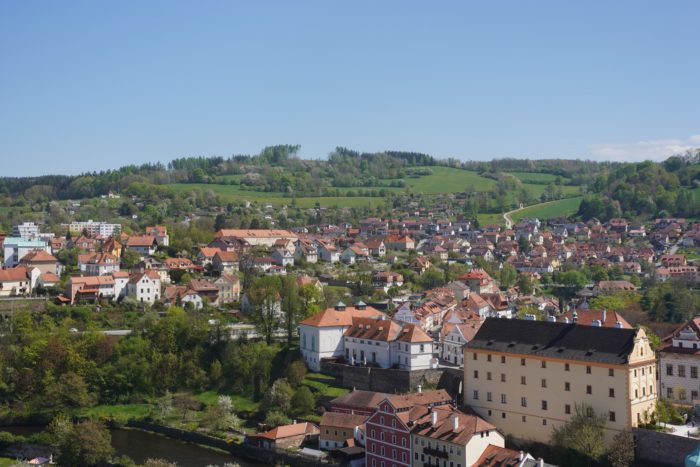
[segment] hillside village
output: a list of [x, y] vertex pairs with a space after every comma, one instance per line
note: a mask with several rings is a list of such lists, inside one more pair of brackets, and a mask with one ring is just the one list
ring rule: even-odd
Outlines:
[[[383, 384], [369, 377], [346, 395], [318, 404], [319, 420], [282, 426], [247, 436], [245, 442], [259, 449], [301, 447], [312, 440], [321, 451], [360, 466], [437, 466], [548, 465], [527, 452], [506, 447], [506, 438], [546, 444], [583, 407], [603, 415], [604, 445], [617, 443], [633, 429], [659, 424], [658, 400], [689, 407], [699, 400], [696, 352], [700, 326], [692, 315], [684, 324], [660, 326], [643, 317], [639, 297], [645, 287], [676, 283], [691, 287], [699, 281], [697, 266], [680, 251], [700, 245], [700, 225], [681, 218], [660, 218], [644, 223], [616, 217], [604, 222], [520, 220], [509, 228], [497, 224], [481, 226], [460, 216], [442, 217], [421, 209], [403, 218], [364, 218], [358, 224], [314, 225], [284, 229], [218, 229], [211, 240], [175, 256], [165, 255], [172, 240], [166, 225], [150, 225], [140, 232], [126, 233], [119, 224], [88, 221], [65, 224], [60, 232], [43, 232], [41, 225], [25, 221], [1, 237], [4, 269], [0, 270], [0, 296], [9, 299], [44, 299], [61, 308], [86, 305], [166, 312], [170, 306], [217, 316], [209, 325], [225, 325], [231, 338], [265, 339], [268, 343], [293, 335], [308, 371], [336, 377], [341, 385], [350, 386], [352, 369], [375, 369], [376, 379], [406, 372], [409, 383], [373, 390]], [[291, 277], [307, 309], [291, 310], [285, 290], [258, 293], [265, 278]], [[445, 374], [457, 375], [458, 384], [442, 384]]]

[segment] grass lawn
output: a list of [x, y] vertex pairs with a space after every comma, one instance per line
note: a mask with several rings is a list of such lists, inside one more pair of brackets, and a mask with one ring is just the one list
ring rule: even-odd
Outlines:
[[494, 180], [482, 177], [475, 172], [448, 167], [434, 166], [428, 168], [434, 173], [430, 175], [413, 178], [408, 177], [404, 180], [414, 193], [433, 194], [462, 192], [469, 188], [474, 191], [489, 191], [495, 189], [496, 183]]
[[685, 255], [686, 259], [691, 260], [696, 260], [700, 259], [700, 248], [696, 247], [683, 247], [678, 250], [678, 253], [681, 254]]
[[504, 219], [502, 214], [482, 214], [478, 214], [478, 219], [480, 226], [483, 226], [491, 224], [504, 224]]
[[[505, 172], [504, 173], [512, 175], [525, 183], [528, 182], [544, 183], [553, 182], [556, 180], [557, 176], [553, 174], [548, 173], [530, 172]], [[562, 181], [565, 182], [568, 180], [566, 177], [561, 177]]]
[[248, 397], [236, 394], [221, 394], [215, 391], [206, 391], [193, 397], [197, 400], [209, 406], [214, 405], [217, 403], [219, 395], [227, 395], [231, 397], [234, 408], [236, 412], [257, 412], [260, 408], [260, 403], [255, 401]]
[[332, 397], [338, 397], [349, 392], [349, 389], [340, 387], [335, 385], [335, 379], [332, 377], [316, 373], [308, 373], [305, 378], [303, 384], [311, 389], [316, 395]]
[[12, 458], [0, 457], [0, 467], [7, 467], [12, 466], [18, 464], [18, 461]]
[[570, 198], [534, 205], [515, 212], [512, 216], [514, 222], [517, 222], [522, 219], [528, 217], [535, 217], [539, 219], [548, 219], [560, 217], [565, 217], [576, 213], [579, 207], [582, 197], [578, 197]]

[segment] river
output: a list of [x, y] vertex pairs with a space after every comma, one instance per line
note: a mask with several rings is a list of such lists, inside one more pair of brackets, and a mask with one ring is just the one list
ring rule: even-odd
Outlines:
[[[219, 451], [209, 449], [196, 445], [182, 442], [162, 436], [138, 430], [124, 429], [111, 429], [113, 447], [118, 455], [126, 455], [138, 464], [142, 464], [149, 458], [161, 458], [176, 463], [182, 467], [205, 467], [210, 465], [221, 466], [226, 463], [236, 462], [243, 467], [262, 467], [266, 464], [257, 464], [237, 459], [230, 455]], [[43, 427], [21, 426], [0, 427], [0, 431], [7, 431], [14, 434], [26, 436], [42, 431]]]

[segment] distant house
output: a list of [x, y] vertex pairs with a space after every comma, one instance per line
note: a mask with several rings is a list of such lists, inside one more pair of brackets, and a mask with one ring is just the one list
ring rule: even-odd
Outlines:
[[384, 242], [387, 249], [399, 250], [404, 251], [411, 250], [415, 249], [415, 241], [410, 237], [406, 235], [390, 235], [385, 238]]
[[161, 292], [161, 283], [160, 276], [155, 271], [147, 270], [144, 272], [131, 275], [127, 287], [127, 292], [128, 296], [133, 296], [137, 302], [152, 304], [160, 298]]
[[289, 249], [281, 247], [273, 249], [271, 257], [275, 264], [282, 267], [293, 266], [295, 258], [294, 257], [293, 251], [289, 251]]
[[66, 284], [66, 293], [71, 303], [83, 301], [95, 301], [101, 298], [115, 299], [115, 279], [111, 276], [81, 276], [79, 277], [71, 277]]
[[331, 263], [335, 263], [340, 261], [340, 254], [335, 245], [330, 243], [322, 242], [318, 242], [318, 248], [319, 256], [322, 261]]
[[54, 274], [58, 274], [58, 260], [52, 255], [43, 250], [36, 250], [28, 253], [20, 260], [20, 264], [28, 267], [29, 268], [35, 268], [39, 269], [41, 273], [50, 272]]
[[248, 445], [268, 450], [285, 449], [295, 447], [299, 448], [305, 443], [317, 439], [320, 432], [318, 426], [307, 422], [302, 422], [289, 425], [284, 425], [265, 432], [247, 436], [245, 442]]
[[326, 450], [331, 450], [345, 446], [354, 440], [359, 429], [364, 423], [368, 416], [326, 411], [323, 415], [320, 424], [319, 447]]
[[230, 274], [239, 271], [239, 256], [237, 252], [233, 251], [217, 251], [214, 256], [212, 260], [212, 265], [215, 270], [221, 273], [226, 273]]
[[107, 275], [120, 270], [120, 262], [118, 258], [110, 253], [94, 252], [95, 253], [78, 254], [78, 267], [81, 272], [91, 276], [96, 276]]
[[[13, 268], [0, 270], [0, 297], [6, 297], [26, 295], [32, 292], [32, 288], [31, 279], [28, 268], [21, 266]], [[37, 275], [39, 274], [37, 270]]]
[[127, 249], [132, 250], [144, 256], [149, 256], [153, 255], [156, 251], [158, 244], [155, 236], [151, 235], [144, 235], [140, 236], [131, 236], [127, 241]]
[[214, 280], [214, 285], [218, 288], [219, 294], [219, 303], [224, 304], [238, 301], [240, 298], [240, 281], [238, 275], [224, 273], [219, 277]]
[[370, 254], [375, 257], [382, 257], [386, 255], [386, 247], [384, 242], [382, 238], [371, 238], [366, 241], [366, 245], [369, 250]]
[[154, 236], [158, 245], [165, 247], [169, 246], [169, 237], [166, 226], [160, 226], [151, 226], [146, 228], [146, 235]]

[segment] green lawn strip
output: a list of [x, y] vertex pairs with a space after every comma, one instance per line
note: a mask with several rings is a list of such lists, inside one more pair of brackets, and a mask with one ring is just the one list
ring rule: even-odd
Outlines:
[[144, 418], [152, 413], [154, 406], [149, 404], [123, 404], [121, 405], [100, 405], [84, 409], [79, 412], [79, 415], [92, 418], [101, 419], [115, 419], [125, 421], [133, 419], [140, 419]]
[[317, 395], [331, 397], [338, 397], [349, 392], [349, 389], [335, 385], [335, 380], [331, 377], [323, 377], [323, 375], [313, 374], [307, 374], [304, 380], [303, 384], [308, 387]]
[[513, 221], [516, 222], [524, 218], [533, 217], [540, 219], [548, 219], [569, 216], [577, 212], [582, 199], [582, 197], [569, 198], [535, 205], [514, 212], [512, 216]]
[[[523, 172], [515, 171], [513, 172], [503, 172], [517, 178], [526, 183], [531, 181], [537, 183], [550, 182], [554, 182], [558, 176], [550, 173], [536, 172]], [[560, 176], [563, 183], [567, 182], [569, 179], [566, 177]]]
[[11, 458], [1, 457], [0, 458], [0, 467], [7, 467], [19, 464], [20, 463], [16, 460]]
[[242, 395], [219, 393], [215, 391], [207, 391], [202, 393], [201, 393], [194, 396], [195, 399], [209, 406], [217, 404], [219, 395], [227, 395], [231, 398], [234, 409], [237, 412], [257, 412], [260, 408], [260, 403], [255, 401], [251, 398]]

